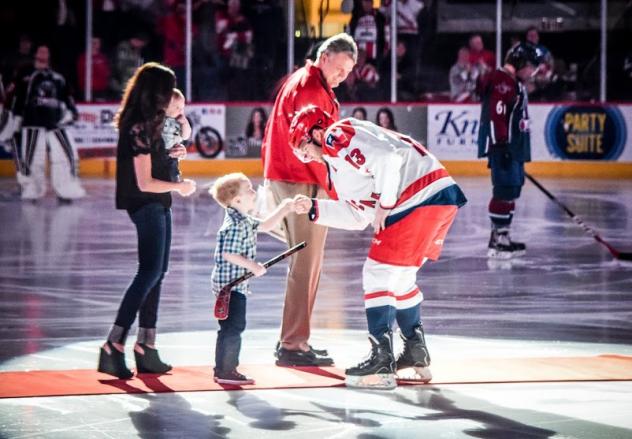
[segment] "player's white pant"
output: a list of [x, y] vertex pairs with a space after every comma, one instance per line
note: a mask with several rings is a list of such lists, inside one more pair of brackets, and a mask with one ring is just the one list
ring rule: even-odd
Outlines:
[[379, 337], [392, 329], [392, 325], [396, 320], [403, 333], [408, 334], [414, 333], [415, 327], [421, 324], [420, 304], [424, 296], [416, 284], [416, 274], [420, 267], [416, 266], [404, 266], [388, 264], [367, 258], [363, 268], [363, 281], [364, 297], [369, 333], [375, 337]]
[[46, 152], [48, 144], [50, 161], [51, 181], [54, 190], [59, 197], [67, 199], [77, 199], [86, 195], [78, 177], [78, 157], [75, 146], [64, 129], [47, 130], [39, 127], [23, 127], [22, 132], [22, 147], [18, 159], [17, 179], [22, 189], [22, 199], [35, 199], [43, 197], [47, 191], [46, 174]]
[[363, 285], [365, 305], [366, 309], [387, 306], [391, 306], [398, 310], [407, 309], [419, 305], [423, 300], [423, 294], [416, 284], [416, 274], [420, 267], [416, 266], [400, 266], [383, 263], [367, 258], [363, 268]]

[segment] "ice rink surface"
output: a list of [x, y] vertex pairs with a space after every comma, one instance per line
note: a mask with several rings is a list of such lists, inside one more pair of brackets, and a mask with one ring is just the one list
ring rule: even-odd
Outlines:
[[[632, 438], [632, 382], [559, 382], [531, 383], [406, 386], [391, 392], [361, 391], [338, 388], [234, 391], [0, 399], [0, 437], [105, 438], [289, 437], [302, 438]], [[613, 261], [610, 254], [528, 181], [516, 209], [513, 237], [528, 244], [527, 256], [510, 262], [487, 260], [489, 183], [488, 178], [456, 178], [469, 199], [449, 233], [441, 259], [422, 268], [417, 281], [425, 296], [422, 313], [432, 358], [452, 359], [467, 368], [469, 358], [590, 356], [610, 353], [632, 355], [632, 265]], [[98, 347], [111, 325], [122, 294], [136, 268], [135, 231], [126, 214], [113, 208], [114, 181], [85, 179], [89, 197], [70, 205], [59, 205], [52, 194], [35, 204], [18, 202], [14, 180], [0, 180], [0, 371], [96, 368]], [[174, 196], [174, 230], [170, 271], [163, 286], [158, 341], [163, 357], [174, 365], [208, 365], [210, 381], [216, 325], [212, 317], [210, 283], [215, 234], [224, 214], [202, 188], [209, 180], [198, 180], [198, 195], [185, 199]], [[369, 352], [361, 287], [361, 270], [372, 232], [329, 231], [321, 283], [312, 322], [315, 348], [327, 348], [340, 368], [359, 362]], [[632, 184], [625, 180], [542, 179], [541, 183], [616, 248], [632, 252]], [[253, 282], [241, 359], [244, 364], [272, 364], [282, 308], [286, 264], [280, 264]], [[284, 250], [281, 242], [262, 234], [257, 251], [262, 261]]]

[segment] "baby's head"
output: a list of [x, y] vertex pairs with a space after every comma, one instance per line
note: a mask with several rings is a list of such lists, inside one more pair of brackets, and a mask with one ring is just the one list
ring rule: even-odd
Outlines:
[[182, 92], [178, 89], [174, 87], [172, 94], [170, 102], [165, 112], [166, 116], [170, 117], [175, 118], [182, 114], [183, 114], [185, 103], [185, 98]]
[[212, 197], [224, 208], [231, 207], [236, 209], [243, 213], [248, 213], [255, 207], [256, 191], [253, 189], [252, 184], [248, 177], [242, 173], [232, 173], [223, 176], [217, 179], [212, 186], [209, 191]]

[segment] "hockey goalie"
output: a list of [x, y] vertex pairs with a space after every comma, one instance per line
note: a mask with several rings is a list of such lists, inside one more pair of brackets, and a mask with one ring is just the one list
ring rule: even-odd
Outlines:
[[[335, 123], [328, 114], [316, 107], [310, 106], [300, 111], [294, 118], [290, 128], [290, 143], [296, 156], [303, 162], [318, 161], [327, 165], [330, 183], [337, 192], [339, 200], [329, 200], [301, 198], [302, 210], [307, 211], [311, 221], [325, 226], [350, 230], [361, 230], [372, 224], [375, 232], [363, 268], [363, 289], [371, 352], [366, 360], [346, 370], [346, 384], [350, 387], [385, 389], [395, 389], [397, 372], [414, 367], [414, 378], [423, 382], [431, 381], [429, 350], [426, 345], [421, 318], [422, 292], [416, 284], [416, 273], [426, 260], [436, 260], [439, 256], [447, 233], [459, 208], [467, 202], [464, 194], [439, 161], [419, 143], [411, 138], [380, 127], [370, 122], [347, 118]], [[404, 343], [403, 351], [396, 359], [393, 351], [392, 328], [396, 320]]]

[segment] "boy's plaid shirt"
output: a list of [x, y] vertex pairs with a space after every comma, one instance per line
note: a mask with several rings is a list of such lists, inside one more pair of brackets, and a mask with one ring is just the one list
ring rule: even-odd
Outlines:
[[[259, 221], [251, 217], [242, 214], [234, 208], [227, 207], [223, 223], [217, 234], [217, 242], [214, 254], [214, 267], [212, 275], [212, 285], [213, 291], [216, 295], [222, 287], [231, 281], [247, 273], [246, 269], [229, 262], [222, 257], [222, 253], [229, 253], [238, 254], [252, 260], [256, 259], [256, 237]], [[249, 282], [246, 281], [232, 288], [233, 290], [244, 294], [249, 293]]]

